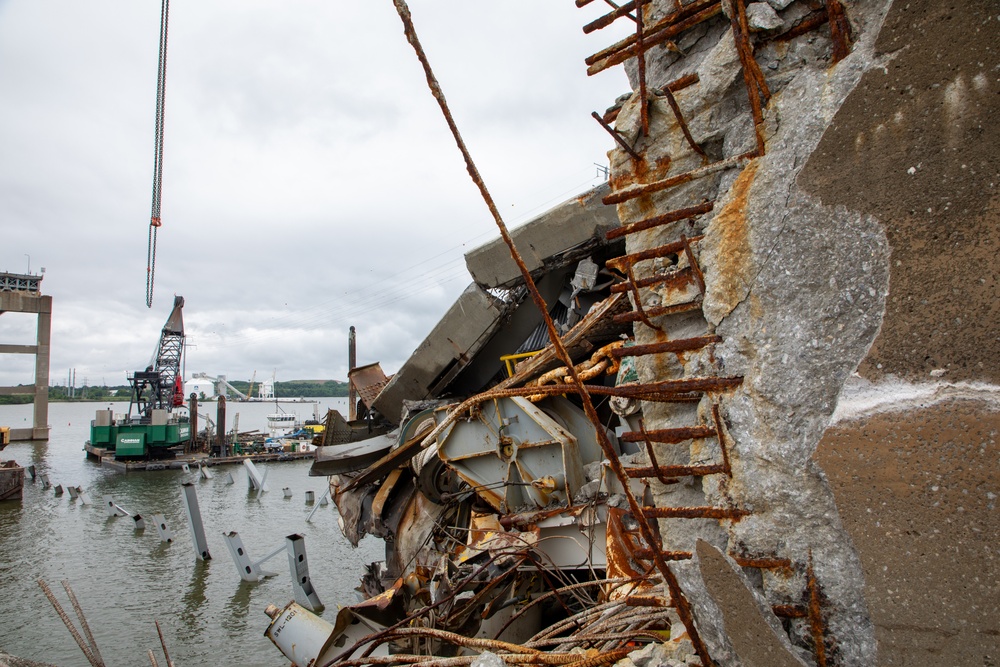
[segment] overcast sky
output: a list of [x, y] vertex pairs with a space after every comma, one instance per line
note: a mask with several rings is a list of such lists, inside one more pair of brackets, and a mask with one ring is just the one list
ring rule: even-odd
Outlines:
[[[77, 384], [125, 384], [125, 372], [146, 367], [176, 293], [186, 297], [187, 370], [238, 379], [276, 375], [277, 379], [346, 379], [348, 327], [357, 326], [359, 364], [380, 361], [387, 373], [396, 371], [470, 281], [462, 254], [497, 236], [496, 225], [469, 178], [390, 0], [173, 0], [170, 13], [162, 211], [152, 310], [145, 306], [146, 254], [152, 183], [159, 0], [0, 0], [0, 271], [37, 273], [45, 266], [43, 292], [54, 298], [50, 384], [65, 384], [69, 368], [76, 368]], [[509, 227], [516, 226], [600, 182], [594, 163], [604, 164], [612, 141], [591, 117], [628, 89], [622, 68], [587, 78], [583, 58], [615, 41], [614, 34], [583, 35], [581, 27], [608, 7], [575, 8], [573, 0], [410, 0], [414, 22], [467, 144]], [[7, 313], [0, 318], [0, 343], [32, 343], [35, 318]], [[0, 357], [0, 385], [33, 382], [32, 358], [5, 354]]]

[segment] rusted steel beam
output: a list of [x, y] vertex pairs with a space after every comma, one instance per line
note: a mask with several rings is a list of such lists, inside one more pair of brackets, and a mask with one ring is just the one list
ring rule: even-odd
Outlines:
[[827, 663], [825, 642], [826, 626], [823, 616], [821, 595], [813, 567], [812, 554], [810, 550], [807, 572], [808, 614], [810, 629], [814, 644], [817, 667], [826, 667]]
[[672, 428], [637, 432], [633, 431], [625, 432], [619, 438], [626, 442], [643, 442], [647, 440], [665, 444], [678, 444], [696, 438], [714, 437], [716, 433], [715, 428], [700, 425], [698, 426]]
[[640, 124], [643, 136], [649, 137], [649, 100], [646, 83], [646, 66], [645, 57], [642, 0], [635, 0], [634, 4], [636, 8], [636, 50], [637, 66], [640, 100]]
[[[647, 29], [644, 34], [643, 47], [647, 50], [670, 39], [721, 12], [720, 0], [694, 0], [696, 1], [668, 15]], [[588, 66], [588, 75], [592, 75], [621, 63], [636, 55], [637, 47], [635, 35], [631, 35], [617, 43], [586, 58], [585, 62]]]
[[700, 477], [715, 474], [726, 473], [724, 466], [720, 464], [710, 464], [706, 465], [663, 465], [647, 467], [625, 468], [629, 478], [642, 479], [656, 477], [662, 481], [690, 476]]
[[714, 202], [705, 202], [694, 206], [675, 210], [640, 221], [612, 229], [606, 233], [606, 238], [610, 240], [686, 219], [713, 211]]
[[602, 202], [607, 205], [618, 204], [645, 195], [651, 194], [700, 178], [711, 175], [722, 170], [741, 165], [742, 163], [759, 156], [758, 149], [724, 159], [709, 165], [651, 183], [634, 185], [612, 193], [602, 198]]
[[575, 3], [578, 8], [581, 8], [591, 3], [594, 0], [576, 0]]
[[794, 605], [775, 605], [771, 607], [773, 612], [777, 617], [788, 618], [803, 618], [807, 617], [808, 613], [806, 609], [802, 607]]
[[684, 251], [697, 284], [701, 293], [704, 295], [706, 290], [704, 277], [699, 264], [693, 253], [690, 242], [685, 235], [681, 235], [681, 241], [684, 247]]
[[633, 159], [641, 162], [643, 159], [621, 136], [618, 132], [605, 121], [602, 116], [596, 112], [592, 112], [592, 116]]
[[[641, 312], [633, 312], [620, 314], [613, 317], [613, 322], [617, 324], [627, 324], [652, 318], [692, 311], [701, 308], [701, 298], [694, 301], [678, 304], [666, 306], [660, 306], [646, 309]], [[659, 330], [661, 327], [652, 326]]]
[[722, 338], [717, 335], [709, 335], [684, 339], [670, 340], [651, 344], [622, 347], [611, 350], [610, 354], [613, 358], [636, 357], [662, 353], [691, 351], [701, 349], [711, 344], [721, 342]]
[[832, 62], [836, 64], [850, 53], [850, 24], [846, 16], [843, 6], [839, 0], [825, 0], [833, 44]]
[[587, 34], [611, 25], [615, 21], [620, 18], [627, 15], [636, 8], [637, 2], [633, 0], [618, 7], [613, 11], [591, 22], [583, 27], [583, 32]]
[[[663, 257], [673, 254], [677, 254], [684, 249], [684, 244], [680, 241], [676, 241], [671, 243], [635, 253], [629, 255], [625, 255], [610, 259], [606, 262], [606, 266], [615, 270], [623, 271], [625, 266], [629, 266], [641, 261]], [[703, 236], [696, 236], [688, 239], [688, 243], [698, 241], [704, 238]]]
[[693, 282], [693, 277], [689, 266], [684, 268], [661, 274], [655, 274], [646, 278], [640, 279], [630, 280], [612, 285], [610, 289], [611, 293], [619, 293], [632, 291], [639, 288], [649, 287], [655, 285], [661, 285], [667, 289], [679, 289]]
[[750, 511], [738, 509], [705, 506], [699, 507], [648, 507], [642, 509], [643, 517], [648, 518], [699, 518], [725, 520], [738, 520], [752, 513]]

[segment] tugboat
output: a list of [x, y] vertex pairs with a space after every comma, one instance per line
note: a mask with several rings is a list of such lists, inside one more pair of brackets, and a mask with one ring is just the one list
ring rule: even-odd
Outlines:
[[114, 454], [116, 459], [157, 458], [172, 458], [177, 454], [174, 448], [190, 441], [191, 433], [190, 417], [184, 404], [183, 384], [180, 372], [185, 337], [182, 317], [183, 297], [175, 296], [173, 308], [163, 328], [153, 362], [144, 370], [128, 374], [127, 378], [132, 390], [127, 415], [115, 415], [111, 409], [98, 410], [92, 423], [87, 450], [102, 449]]

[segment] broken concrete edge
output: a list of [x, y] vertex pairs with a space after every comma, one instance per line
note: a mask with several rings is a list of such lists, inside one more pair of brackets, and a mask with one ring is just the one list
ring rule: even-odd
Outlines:
[[510, 306], [474, 283], [469, 285], [438, 323], [373, 401], [372, 406], [387, 419], [395, 423], [400, 419], [405, 401], [435, 398], [435, 390], [460, 371], [488, 340], [502, 321], [505, 313]]
[[[591, 247], [605, 243], [605, 233], [619, 225], [616, 207], [603, 204], [602, 198], [611, 192], [608, 184], [602, 184], [592, 190], [564, 202], [515, 229], [511, 230], [511, 236], [528, 269], [533, 275], [542, 270], [571, 262], [587, 254]], [[523, 283], [523, 278], [504, 241], [498, 238], [473, 250], [466, 254], [466, 265], [475, 282], [485, 288], [509, 289]]]

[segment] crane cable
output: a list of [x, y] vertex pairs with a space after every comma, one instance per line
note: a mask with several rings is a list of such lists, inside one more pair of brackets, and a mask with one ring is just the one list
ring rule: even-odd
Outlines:
[[152, 308], [157, 234], [157, 230], [161, 226], [160, 211], [162, 171], [164, 121], [165, 108], [164, 104], [166, 71], [169, 0], [162, 0], [157, 83], [156, 115], [154, 163], [154, 172], [152, 192], [152, 206], [147, 251], [146, 306]]

